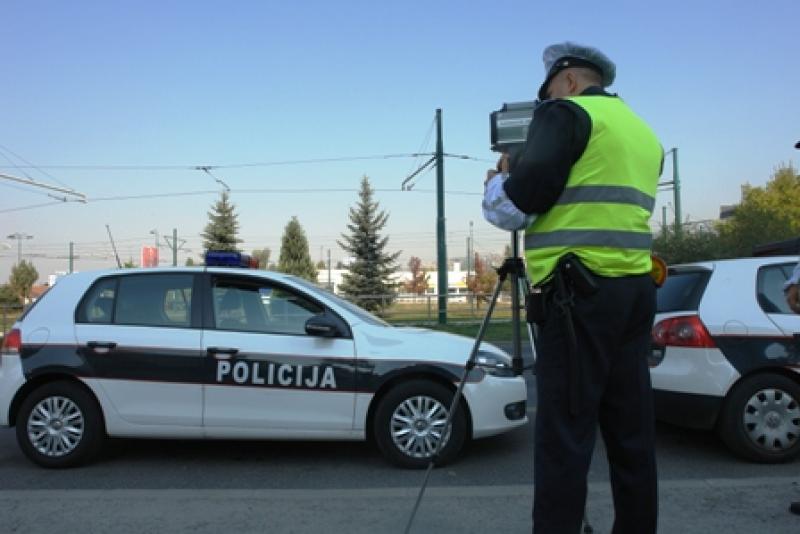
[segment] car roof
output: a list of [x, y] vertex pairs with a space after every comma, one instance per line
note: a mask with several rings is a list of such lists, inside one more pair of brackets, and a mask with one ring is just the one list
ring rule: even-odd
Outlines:
[[82, 279], [93, 280], [107, 276], [123, 276], [137, 274], [178, 273], [200, 273], [204, 272], [226, 274], [249, 276], [267, 276], [273, 280], [286, 281], [292, 281], [295, 277], [292, 275], [275, 271], [271, 271], [233, 267], [183, 266], [185, 267], [161, 267], [139, 268], [120, 268], [86, 271], [72, 273], [64, 276], [75, 279], [82, 278]]
[[696, 267], [700, 267], [713, 270], [717, 268], [756, 267], [781, 263], [798, 263], [798, 256], [765, 256], [763, 257], [752, 257], [736, 258], [713, 260], [669, 265], [669, 268], [682, 269]]

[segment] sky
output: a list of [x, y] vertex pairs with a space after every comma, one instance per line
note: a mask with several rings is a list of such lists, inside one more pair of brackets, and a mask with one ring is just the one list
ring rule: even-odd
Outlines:
[[[284, 226], [295, 215], [306, 231], [313, 260], [345, 258], [339, 246], [362, 176], [368, 176], [381, 208], [388, 212], [388, 251], [401, 251], [402, 266], [414, 255], [433, 265], [436, 257], [436, 176], [434, 171], [418, 176], [412, 191], [401, 191], [401, 182], [426, 159], [402, 156], [434, 149], [433, 121], [437, 107], [442, 109], [444, 150], [470, 159], [447, 158], [444, 167], [448, 258], [464, 257], [470, 232], [478, 254], [501, 253], [510, 236], [483, 222], [480, 205], [484, 175], [497, 158], [489, 149], [489, 113], [505, 103], [533, 99], [543, 78], [542, 51], [549, 44], [570, 40], [598, 47], [617, 64], [617, 79], [611, 88], [652, 126], [666, 149], [678, 147], [683, 218], [694, 221], [718, 218], [720, 205], [738, 203], [742, 184], [763, 185], [779, 164], [798, 163], [800, 73], [796, 38], [800, 4], [797, 0], [648, 2], [623, 0], [555, 2], [495, 0], [486, 2], [220, 1], [59, 2], [6, 0], [0, 6], [0, 172], [81, 192], [89, 202], [64, 202], [47, 195], [48, 191], [0, 179], [0, 281], [5, 281], [18, 256], [18, 241], [5, 236], [18, 233], [33, 237], [22, 241], [22, 257], [32, 261], [42, 277], [68, 268], [69, 241], [74, 243], [76, 271], [115, 266], [106, 224], [124, 260], [138, 261], [140, 246], [153, 244], [158, 231], [163, 264], [172, 258], [161, 236], [176, 230], [184, 244], [178, 259], [199, 258], [208, 209], [219, 197], [222, 180], [230, 187], [245, 250], [268, 247], [277, 260]], [[652, 224], [660, 226], [665, 205], [669, 225], [675, 216], [672, 191], [659, 192]], [[214, 165], [211, 176], [194, 167]], [[673, 178], [668, 159], [663, 180]]]

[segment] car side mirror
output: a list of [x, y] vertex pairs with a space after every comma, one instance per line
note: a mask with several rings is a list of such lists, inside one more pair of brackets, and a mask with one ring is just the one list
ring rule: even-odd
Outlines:
[[320, 337], [336, 337], [341, 335], [340, 329], [338, 323], [331, 317], [325, 314], [319, 314], [308, 319], [305, 324], [305, 330], [308, 335]]

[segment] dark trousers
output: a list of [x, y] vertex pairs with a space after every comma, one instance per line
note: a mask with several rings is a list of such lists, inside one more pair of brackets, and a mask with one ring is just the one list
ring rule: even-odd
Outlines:
[[577, 340], [577, 358], [580, 370], [578, 414], [570, 415], [566, 330], [561, 316], [551, 307], [546, 320], [540, 326], [537, 344], [537, 407], [535, 435], [533, 530], [535, 534], [568, 534], [579, 533], [586, 501], [588, 471], [599, 425], [607, 450], [615, 515], [613, 534], [633, 533], [643, 534], [656, 532], [657, 519], [657, 478], [654, 447], [654, 421], [652, 393], [647, 358], [650, 347], [650, 335], [655, 309], [655, 288], [650, 277], [646, 275], [617, 278], [598, 278], [599, 291], [587, 299], [576, 296], [572, 312]]

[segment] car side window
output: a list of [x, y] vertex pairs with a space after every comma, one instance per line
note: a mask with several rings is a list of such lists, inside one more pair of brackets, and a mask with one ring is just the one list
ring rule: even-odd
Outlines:
[[786, 301], [783, 290], [783, 286], [791, 272], [790, 267], [787, 275], [787, 265], [773, 265], [760, 268], [758, 272], [757, 287], [757, 296], [758, 302], [762, 310], [767, 313], [786, 314], [793, 314]]
[[193, 274], [171, 274], [145, 274], [119, 277], [114, 319], [114, 324], [162, 327], [189, 327], [191, 323], [191, 303]]
[[84, 298], [77, 315], [77, 323], [111, 324], [113, 320], [114, 301], [116, 293], [117, 282], [117, 278], [107, 278], [101, 280], [94, 284]]
[[216, 329], [279, 334], [306, 335], [305, 324], [310, 317], [323, 313], [324, 309], [316, 303], [298, 293], [264, 282], [253, 283], [249, 281], [216, 280], [213, 287], [213, 303]]

